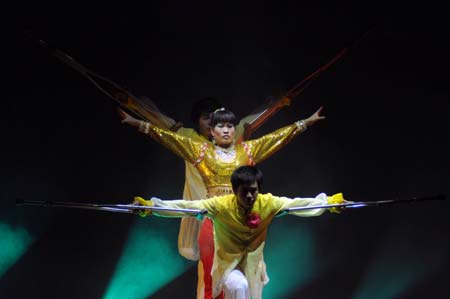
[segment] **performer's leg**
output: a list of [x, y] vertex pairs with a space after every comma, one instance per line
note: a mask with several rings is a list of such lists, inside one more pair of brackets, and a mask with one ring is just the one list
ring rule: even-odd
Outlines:
[[[199, 237], [199, 245], [201, 265], [203, 266], [203, 274], [204, 296], [205, 299], [212, 299], [212, 280], [211, 271], [213, 262], [214, 254], [213, 226], [212, 222], [209, 218], [205, 218], [200, 230]], [[199, 280], [199, 287], [201, 283]]]
[[225, 299], [250, 299], [250, 294], [249, 289], [248, 282], [246, 278], [242, 272], [236, 269], [231, 271], [225, 280], [224, 287]]
[[204, 275], [203, 266], [201, 260], [198, 263], [198, 275], [197, 294], [197, 299], [203, 299], [205, 298], [204, 291], [205, 287], [204, 282], [204, 278], [203, 280]]

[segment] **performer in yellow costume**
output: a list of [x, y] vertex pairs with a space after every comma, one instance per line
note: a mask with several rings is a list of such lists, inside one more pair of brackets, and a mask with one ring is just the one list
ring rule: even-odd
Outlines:
[[[262, 181], [262, 173], [253, 166], [242, 166], [235, 170], [231, 178], [233, 194], [216, 197], [204, 200], [190, 201], [179, 200], [163, 201], [154, 197], [150, 202], [140, 198], [135, 198], [135, 204], [181, 209], [204, 209], [208, 210], [207, 217], [211, 218], [214, 223], [215, 239], [214, 237], [215, 246], [214, 261], [212, 269], [213, 298], [217, 297], [223, 291], [226, 299], [261, 299], [263, 287], [269, 281], [266, 271], [266, 267], [263, 257], [263, 251], [268, 228], [274, 216], [287, 208], [307, 206], [316, 206], [346, 202], [340, 193], [329, 197], [322, 193], [313, 198], [290, 198], [274, 196], [270, 194], [258, 194]], [[326, 209], [317, 209], [289, 212], [295, 215], [304, 217], [321, 215]], [[166, 216], [178, 216], [172, 212], [152, 212], [156, 214]]]
[[[156, 127], [150, 123], [137, 120], [122, 111], [121, 114], [123, 118], [122, 122], [138, 127], [140, 131], [148, 135], [191, 164], [197, 169], [207, 189], [207, 198], [232, 193], [230, 182], [230, 176], [237, 167], [244, 165], [253, 165], [266, 159], [284, 146], [309, 126], [324, 118], [320, 113], [321, 109], [306, 119], [280, 129], [257, 139], [235, 144], [236, 131], [235, 127], [236, 119], [233, 113], [222, 108], [213, 113], [211, 121], [211, 134], [214, 142], [206, 141], [200, 141], [194, 138], [183, 136], [172, 131]], [[211, 276], [212, 258], [214, 254], [214, 246], [212, 234], [213, 230], [211, 221], [205, 219], [199, 235], [200, 258], [202, 267], [199, 267], [199, 298], [211, 298]], [[203, 276], [204, 294], [200, 290]]]

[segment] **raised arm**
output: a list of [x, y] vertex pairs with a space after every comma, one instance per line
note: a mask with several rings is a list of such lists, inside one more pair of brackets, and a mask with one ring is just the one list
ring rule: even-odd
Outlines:
[[191, 138], [177, 134], [177, 133], [166, 129], [160, 128], [150, 123], [139, 120], [133, 117], [122, 110], [118, 109], [121, 118], [121, 122], [137, 128], [143, 133], [151, 137], [152, 139], [161, 144], [178, 156], [187, 161], [194, 164], [198, 158], [203, 147], [204, 143], [196, 141]]
[[284, 127], [273, 132], [263, 136], [257, 139], [251, 140], [244, 142], [247, 146], [249, 152], [252, 156], [254, 162], [258, 163], [266, 159], [286, 145], [295, 137], [305, 130], [310, 126], [323, 119], [325, 119], [325, 116], [321, 116], [320, 113], [323, 109], [321, 106], [318, 110], [309, 117], [303, 120], [298, 121], [291, 125]]

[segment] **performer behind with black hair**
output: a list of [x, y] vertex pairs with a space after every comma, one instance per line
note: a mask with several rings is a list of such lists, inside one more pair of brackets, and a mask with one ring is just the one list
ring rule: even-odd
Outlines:
[[[214, 262], [211, 270], [214, 299], [223, 291], [226, 299], [262, 299], [263, 286], [269, 281], [266, 271], [266, 267], [263, 257], [263, 252], [268, 228], [273, 218], [285, 209], [294, 207], [311, 206], [342, 203], [346, 203], [341, 193], [329, 197], [322, 193], [313, 198], [291, 198], [275, 196], [269, 193], [265, 194], [259, 194], [262, 183], [263, 176], [260, 170], [253, 166], [241, 166], [234, 171], [231, 177], [231, 181], [233, 193], [208, 199], [195, 201], [175, 200], [164, 201], [156, 198], [147, 201], [139, 197], [135, 197], [134, 204], [179, 209], [205, 209], [209, 212], [205, 215], [214, 222], [215, 242]], [[313, 209], [301, 211], [290, 212], [290, 214], [306, 217], [322, 215], [325, 209]], [[166, 212], [152, 212], [156, 215], [177, 217], [180, 213]], [[148, 211], [142, 215], [149, 215]]]

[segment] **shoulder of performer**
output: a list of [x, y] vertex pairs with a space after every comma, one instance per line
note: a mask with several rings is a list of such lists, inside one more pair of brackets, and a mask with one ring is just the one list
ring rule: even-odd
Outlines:
[[257, 200], [258, 199], [259, 200], [268, 201], [266, 200], [271, 200], [276, 196], [274, 196], [270, 193], [260, 193], [259, 192]]
[[258, 196], [257, 200], [262, 208], [277, 209], [281, 206], [283, 205], [283, 200], [281, 197], [273, 195], [274, 194], [268, 193], [264, 193], [266, 194], [258, 194]]
[[233, 200], [235, 196], [234, 194], [226, 194], [228, 195], [216, 196], [212, 197], [208, 199], [205, 200], [209, 202], [209, 204], [215, 205], [213, 206], [218, 210], [225, 209], [229, 209], [231, 206], [233, 202]]

